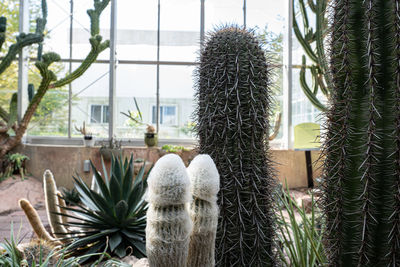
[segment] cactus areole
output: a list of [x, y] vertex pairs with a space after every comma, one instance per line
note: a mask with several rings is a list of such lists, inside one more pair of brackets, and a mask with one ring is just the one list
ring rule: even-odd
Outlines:
[[332, 0], [331, 5], [331, 24], [330, 65], [333, 85], [332, 104], [327, 115], [327, 132], [325, 146], [325, 168], [324, 205], [326, 217], [327, 231], [325, 242], [327, 247], [330, 266], [400, 266], [400, 47], [400, 1], [376, 0]]
[[198, 105], [196, 112], [197, 120], [197, 132], [199, 139], [199, 149], [201, 154], [209, 154], [214, 161], [220, 174], [220, 189], [218, 200], [220, 212], [216, 243], [216, 266], [273, 266], [272, 244], [274, 223], [271, 196], [274, 182], [271, 165], [268, 153], [268, 143], [269, 117], [271, 102], [271, 68], [265, 56], [265, 52], [258, 41], [250, 31], [234, 26], [225, 26], [209, 34], [200, 56], [200, 64], [197, 70], [197, 90], [196, 94]]

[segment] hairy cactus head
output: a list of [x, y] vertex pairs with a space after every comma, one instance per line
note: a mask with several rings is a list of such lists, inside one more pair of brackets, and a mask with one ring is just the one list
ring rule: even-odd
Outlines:
[[147, 198], [148, 202], [158, 205], [173, 205], [184, 204], [190, 201], [191, 198], [189, 188], [190, 182], [186, 170], [186, 168], [181, 158], [175, 154], [167, 154], [159, 159], [154, 166], [148, 178], [148, 193]]
[[219, 174], [214, 162], [210, 156], [204, 154], [200, 154], [194, 158], [187, 169], [188, 174], [190, 178], [191, 188], [191, 192], [194, 197], [201, 199], [206, 200], [210, 202], [216, 201], [217, 195], [220, 187], [219, 182]]

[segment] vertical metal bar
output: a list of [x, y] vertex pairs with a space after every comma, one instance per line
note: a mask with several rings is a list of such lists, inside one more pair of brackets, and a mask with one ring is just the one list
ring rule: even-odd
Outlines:
[[[68, 86], [69, 87], [68, 98], [68, 138], [71, 138], [72, 120], [72, 85], [70, 82]], [[69, 59], [70, 59], [72, 59], [73, 55], [73, 45], [72, 47], [73, 41], [73, 9], [74, 11], [73, 4], [73, 0], [70, 0], [70, 24], [69, 43]], [[72, 61], [70, 60], [69, 63], [69, 73], [72, 73]]]
[[156, 118], [157, 122], [156, 127], [157, 133], [159, 132], [160, 122], [159, 124], [160, 110], [160, 64], [159, 65], [160, 57], [160, 8], [161, 10], [160, 4], [160, 0], [158, 0], [158, 17], [157, 36], [157, 63], [156, 80], [157, 84], [156, 85], [156, 107], [157, 105]]
[[287, 6], [287, 19], [285, 39], [286, 41], [284, 47], [284, 77], [283, 100], [283, 123], [284, 121], [283, 134], [285, 143], [284, 147], [287, 149], [293, 149], [292, 124], [292, 61], [292, 51], [293, 41], [292, 37], [293, 17], [293, 0], [286, 0]]
[[[28, 104], [28, 94], [27, 90], [28, 86], [28, 61], [29, 53], [27, 48], [25, 48], [19, 53], [18, 68], [18, 107], [17, 105], [18, 120], [21, 120], [26, 109]], [[22, 32], [27, 33], [29, 32], [29, 0], [20, 0], [19, 15], [19, 32], [22, 33]]]
[[243, 5], [243, 27], [246, 28], [247, 18], [247, 5], [246, 0], [244, 0]]
[[116, 60], [117, 62], [116, 56], [117, 34], [117, 29], [116, 31], [117, 23], [117, 0], [111, 0], [111, 9], [110, 32], [110, 51], [109, 86], [109, 140], [113, 137], [115, 133], [116, 121]]
[[202, 49], [204, 45], [205, 37], [205, 0], [200, 0], [201, 4], [200, 5], [200, 48]]

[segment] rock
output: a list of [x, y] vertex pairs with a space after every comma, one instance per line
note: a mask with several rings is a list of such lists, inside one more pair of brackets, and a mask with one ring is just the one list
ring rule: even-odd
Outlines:
[[32, 205], [32, 206], [36, 207], [43, 206], [44, 200], [44, 194], [42, 185], [41, 181], [35, 179], [31, 177], [22, 181], [18, 176], [15, 178], [9, 178], [5, 180], [0, 183], [0, 198], [1, 202], [0, 209], [0, 215], [5, 215], [20, 209], [18, 205], [18, 200], [22, 198], [28, 199]]
[[133, 267], [149, 267], [148, 259], [147, 258], [143, 258], [139, 260], [134, 264], [133, 263]]
[[132, 267], [149, 267], [148, 261], [147, 258], [145, 258], [139, 259], [133, 256], [128, 256], [124, 258], [123, 257], [122, 262], [127, 263], [132, 265]]

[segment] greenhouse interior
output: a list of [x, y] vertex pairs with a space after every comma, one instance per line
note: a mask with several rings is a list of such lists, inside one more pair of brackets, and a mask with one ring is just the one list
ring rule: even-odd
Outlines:
[[178, 267], [283, 266], [307, 267], [316, 266], [400, 266], [400, 2], [392, 0], [101, 0], [0, 0], [0, 267], [55, 266]]

